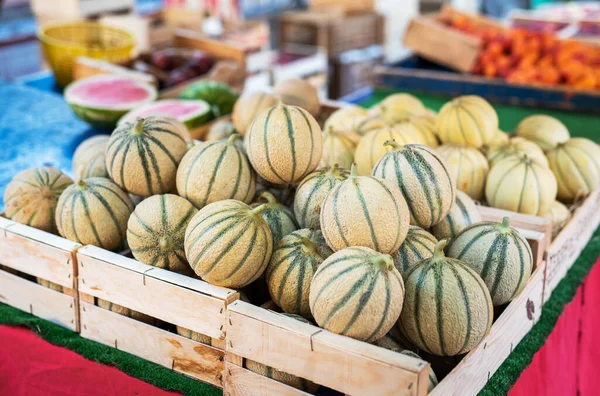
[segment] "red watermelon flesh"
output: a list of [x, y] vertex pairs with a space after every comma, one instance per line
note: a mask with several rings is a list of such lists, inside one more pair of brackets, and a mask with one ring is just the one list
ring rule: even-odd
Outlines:
[[153, 116], [167, 116], [172, 117], [184, 123], [190, 129], [197, 127], [211, 120], [212, 117], [210, 109], [210, 105], [206, 102], [201, 100], [186, 100], [173, 99], [169, 100], [162, 100], [155, 102], [146, 104], [136, 108], [123, 116], [119, 121], [119, 124], [129, 121], [132, 122], [138, 118]]
[[81, 105], [94, 108], [115, 109], [130, 109], [153, 100], [156, 98], [156, 90], [148, 84], [120, 76], [106, 75], [101, 76], [96, 76], [75, 82], [69, 87], [65, 93], [70, 103]]

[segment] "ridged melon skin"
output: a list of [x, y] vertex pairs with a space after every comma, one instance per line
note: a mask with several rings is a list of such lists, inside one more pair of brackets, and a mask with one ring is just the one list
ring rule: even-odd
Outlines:
[[76, 180], [85, 179], [91, 177], [100, 177], [109, 178], [108, 173], [106, 168], [105, 153], [106, 146], [109, 140], [109, 136], [105, 135], [98, 135], [87, 139], [80, 143], [73, 155], [72, 166]]
[[150, 325], [156, 325], [156, 320], [155, 318], [142, 313], [114, 303], [98, 298], [97, 299], [97, 306], [110, 311], [136, 320]]
[[491, 297], [486, 285], [479, 275], [462, 261], [443, 256], [444, 241], [440, 241], [433, 256], [412, 268], [405, 279], [405, 301], [398, 325], [412, 344], [429, 353], [440, 356], [453, 356], [466, 353], [479, 344], [489, 331], [493, 320], [493, 307]]
[[547, 153], [550, 167], [556, 178], [558, 185], [558, 198], [563, 201], [570, 202], [574, 200], [578, 197], [586, 196], [600, 186], [600, 147], [595, 143], [588, 139], [582, 138], [573, 138], [564, 143], [559, 144], [556, 148]]
[[195, 206], [200, 209], [211, 203], [227, 199], [235, 199], [247, 203], [252, 202], [256, 189], [256, 175], [250, 164], [246, 155], [237, 147], [236, 142], [241, 136], [235, 133], [229, 139], [206, 142], [196, 145], [183, 156], [176, 175], [176, 184], [179, 195], [188, 200]]
[[528, 242], [520, 233], [509, 226], [508, 217], [503, 223], [481, 222], [469, 226], [453, 239], [448, 248], [448, 256], [462, 261], [481, 276], [489, 290], [495, 306], [506, 304], [518, 295], [526, 285], [530, 277], [533, 266], [533, 255]]
[[431, 257], [433, 254], [435, 246], [438, 241], [435, 237], [425, 230], [419, 227], [410, 225], [407, 235], [399, 250], [391, 255], [395, 263], [394, 264], [403, 277], [407, 274], [409, 270], [420, 262]]
[[478, 149], [468, 146], [448, 144], [438, 147], [436, 151], [445, 162], [446, 167], [455, 183], [457, 189], [466, 193], [475, 200], [481, 201], [484, 197], [485, 187], [487, 177], [489, 170], [489, 165], [487, 159]]
[[134, 257], [139, 261], [145, 264], [154, 266], [176, 272], [189, 275], [193, 273], [186, 259], [184, 249], [184, 238], [186, 228], [193, 216], [197, 213], [197, 209], [187, 200], [172, 194], [165, 194], [150, 197], [141, 202], [134, 210], [128, 221], [127, 228], [127, 241]]
[[542, 164], [525, 156], [511, 156], [498, 162], [491, 168], [486, 185], [486, 199], [489, 205], [493, 207], [538, 216], [545, 216], [548, 212], [557, 195], [557, 180], [552, 172]]
[[377, 115], [369, 115], [362, 117], [358, 118], [353, 121], [353, 130], [360, 136], [364, 136], [370, 132], [376, 130], [383, 128], [387, 125], [381, 117]]
[[134, 209], [133, 203], [127, 194], [109, 179], [101, 178], [89, 178], [70, 185], [60, 196], [56, 210], [56, 223], [60, 235], [70, 240], [86, 245], [94, 245], [109, 250], [114, 250], [121, 247], [126, 238], [127, 224], [129, 218]]
[[409, 121], [417, 130], [424, 140], [424, 144], [430, 147], [435, 148], [439, 147], [439, 141], [437, 135], [436, 124], [436, 120], [435, 116], [428, 114], [423, 115], [411, 117]]
[[424, 144], [424, 141], [415, 127], [408, 123], [398, 123], [393, 126], [389, 126], [370, 132], [361, 138], [356, 148], [354, 157], [356, 162], [359, 175], [365, 176], [370, 174], [378, 160], [392, 149], [384, 145], [385, 141], [393, 140], [397, 143], [402, 145], [411, 144]]
[[315, 119], [305, 110], [299, 107], [280, 104], [278, 106], [270, 108], [259, 115], [248, 130], [246, 138], [246, 147], [249, 159], [257, 173], [267, 181], [277, 184], [292, 184], [300, 181], [317, 167], [321, 158], [323, 149], [323, 141], [321, 129]]
[[148, 117], [139, 119], [134, 123], [126, 122], [117, 127], [111, 135], [106, 150], [106, 165], [108, 173], [111, 179], [126, 192], [145, 197], [157, 194], [174, 192], [177, 167], [187, 151], [187, 143], [180, 132], [186, 128], [181, 123], [172, 118], [164, 117]]
[[456, 196], [456, 188], [445, 163], [433, 149], [417, 144], [418, 145], [394, 146], [397, 150], [387, 154], [378, 161], [372, 173], [374, 177], [388, 181], [399, 188], [408, 205], [410, 213], [411, 224], [427, 229], [441, 221], [449, 212]]
[[322, 205], [320, 216], [321, 229], [327, 243], [335, 252], [351, 246], [364, 246], [383, 253], [393, 253], [399, 249], [407, 234], [409, 225], [409, 214], [407, 204], [398, 188], [388, 181], [368, 176], [357, 176], [353, 165], [350, 177], [336, 186], [327, 196]]
[[300, 227], [318, 230], [321, 228], [320, 221], [321, 206], [329, 193], [332, 189], [350, 176], [350, 172], [347, 170], [334, 165], [329, 168], [325, 168], [319, 169], [306, 177], [299, 185], [296, 193], [293, 206], [295, 215]]
[[368, 342], [373, 342], [383, 337], [394, 325], [401, 313], [404, 297], [404, 283], [400, 274], [394, 266], [390, 255], [379, 253], [369, 248], [361, 247], [350, 247], [334, 253], [321, 264], [314, 276], [310, 288], [310, 306], [312, 314], [320, 327], [332, 332]]
[[364, 117], [368, 115], [368, 111], [360, 106], [353, 105], [349, 105], [340, 108], [333, 112], [327, 119], [324, 124], [324, 130], [328, 130], [329, 128], [333, 128], [335, 130], [345, 130], [353, 124], [355, 119]]
[[486, 144], [485, 149], [488, 150], [494, 147], [504, 145], [508, 143], [510, 139], [510, 136], [506, 133], [500, 130], [498, 130], [493, 136], [491, 140]]
[[340, 167], [348, 169], [352, 166], [354, 159], [355, 143], [347, 135], [347, 134], [335, 132], [332, 130], [325, 133], [323, 141], [323, 153], [318, 166], [321, 167], [329, 167], [338, 164]]
[[516, 135], [536, 143], [543, 151], [548, 151], [554, 148], [560, 143], [565, 143], [570, 137], [569, 131], [563, 123], [557, 119], [553, 117], [545, 115], [532, 115], [522, 120], [517, 126], [515, 130]]
[[551, 206], [550, 210], [545, 217], [551, 220], [553, 225], [553, 233], [552, 238], [555, 238], [564, 227], [571, 218], [571, 213], [565, 205], [558, 201], [554, 201]]
[[475, 203], [468, 195], [461, 191], [457, 191], [456, 199], [449, 213], [443, 220], [432, 227], [432, 234], [438, 239], [451, 239], [455, 237], [465, 228], [475, 223], [483, 221]]
[[233, 124], [238, 133], [245, 135], [250, 125], [257, 116], [269, 108], [277, 105], [279, 101], [277, 97], [271, 94], [263, 92], [249, 92], [241, 95], [236, 102], [233, 108], [232, 119]]
[[409, 350], [416, 351], [419, 349], [410, 343], [402, 333], [400, 330], [399, 326], [393, 326], [388, 333], [387, 333], [381, 338], [373, 342], [373, 344], [383, 348], [395, 351]]
[[492, 106], [484, 99], [477, 96], [468, 95], [459, 97], [447, 103], [441, 108], [436, 120], [436, 125], [440, 140], [445, 144], [460, 144], [479, 148], [485, 145], [493, 139], [498, 130], [498, 117], [496, 112]]
[[305, 110], [312, 115], [315, 116], [320, 112], [320, 102], [317, 89], [307, 81], [300, 79], [290, 79], [276, 84], [273, 90], [274, 95], [280, 98], [285, 104], [299, 107]]
[[283, 237], [274, 250], [265, 273], [267, 284], [272, 300], [287, 313], [300, 315], [306, 318], [312, 318], [309, 303], [309, 294], [311, 281], [320, 264], [334, 252], [326, 244], [321, 231], [316, 230], [302, 229]]
[[59, 199], [64, 190], [73, 183], [73, 180], [56, 168], [48, 167], [41, 167], [24, 170], [15, 175], [7, 186], [4, 194], [5, 216], [13, 221], [33, 227], [47, 232], [56, 233], [55, 213]]
[[260, 215], [260, 211], [264, 206], [253, 209], [244, 203], [236, 200], [224, 200], [207, 205], [194, 216], [187, 227], [185, 237], [185, 245], [186, 258], [197, 275], [207, 282], [219, 286], [235, 288], [241, 288], [251, 283], [262, 275], [270, 259], [273, 249], [271, 232], [267, 223]]
[[194, 341], [202, 343], [206, 345], [211, 345], [211, 337], [191, 330], [183, 327], [181, 326], [176, 326], [176, 330], [177, 334], [182, 336], [193, 340]]
[[275, 197], [269, 192], [265, 191], [258, 196], [257, 202], [251, 204], [252, 209], [266, 203], [266, 208], [260, 212], [260, 216], [267, 222], [271, 231], [273, 239], [273, 247], [275, 247], [283, 237], [290, 234], [299, 228], [299, 226], [291, 209], [277, 201]]
[[514, 137], [504, 144], [493, 147], [491, 147], [487, 153], [487, 158], [491, 166], [492, 166], [500, 160], [510, 156], [517, 156], [525, 154], [534, 159], [545, 166], [549, 166], [547, 158], [541, 148], [533, 142], [521, 137]]
[[205, 141], [224, 140], [229, 138], [232, 134], [236, 132], [232, 122], [228, 120], [218, 120], [211, 126], [204, 139]]
[[390, 125], [399, 122], [408, 121], [411, 117], [423, 115], [428, 112], [422, 102], [419, 99], [412, 95], [404, 93], [399, 93], [390, 95], [381, 102], [379, 106], [381, 118]]

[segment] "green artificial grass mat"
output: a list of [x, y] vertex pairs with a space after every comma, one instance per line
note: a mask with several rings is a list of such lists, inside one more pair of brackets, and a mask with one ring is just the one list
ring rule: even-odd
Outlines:
[[222, 390], [173, 371], [164, 367], [111, 347], [83, 338], [76, 333], [46, 320], [34, 316], [4, 304], [0, 303], [0, 324], [8, 325], [25, 326], [50, 343], [67, 348], [79, 354], [85, 358], [102, 364], [114, 366], [130, 376], [135, 377], [160, 388], [171, 391], [176, 391], [186, 395], [209, 396], [218, 396], [222, 394]]

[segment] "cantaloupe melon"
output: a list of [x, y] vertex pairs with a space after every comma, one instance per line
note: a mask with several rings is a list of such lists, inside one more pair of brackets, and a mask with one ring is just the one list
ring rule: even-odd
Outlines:
[[[209, 129], [204, 139], [206, 141], [223, 140], [227, 139], [236, 132], [232, 122], [228, 120], [219, 120], [214, 123]], [[241, 141], [236, 141], [237, 144]]]
[[321, 231], [316, 230], [302, 229], [283, 237], [274, 250], [265, 273], [270, 295], [273, 301], [287, 313], [297, 314], [307, 318], [312, 318], [309, 303], [309, 294], [311, 281], [320, 264], [334, 252], [326, 244]]
[[413, 95], [405, 93], [391, 94], [381, 102], [379, 106], [381, 118], [387, 123], [392, 124], [404, 121], [408, 121], [411, 117], [423, 115], [427, 113], [427, 110], [421, 101]]
[[278, 184], [289, 184], [299, 182], [317, 167], [322, 155], [323, 147], [323, 140], [320, 127], [314, 118], [305, 110], [299, 107], [281, 104], [270, 108], [259, 115], [248, 130], [246, 138], [246, 147], [249, 159], [257, 173], [267, 181]]
[[479, 344], [488, 332], [492, 324], [494, 312], [491, 297], [486, 285], [479, 275], [462, 261], [444, 256], [443, 250], [446, 244], [446, 239], [437, 243], [433, 256], [414, 267], [405, 278], [405, 299], [403, 309], [398, 324], [410, 342], [426, 352], [441, 356], [453, 356], [466, 353]]
[[201, 333], [196, 332], [181, 326], [176, 326], [176, 330], [177, 334], [182, 336], [207, 345], [211, 345], [211, 341], [212, 341], [211, 337], [208, 336]]
[[381, 338], [394, 326], [401, 312], [404, 298], [404, 283], [400, 274], [394, 266], [391, 256], [379, 253], [367, 247], [350, 247], [334, 253], [320, 265], [312, 280], [310, 288], [310, 309], [318, 325], [326, 330], [371, 343]]
[[300, 227], [318, 230], [320, 227], [320, 219], [321, 207], [326, 197], [333, 188], [349, 177], [350, 173], [348, 170], [339, 167], [335, 165], [328, 168], [323, 168], [316, 171], [307, 176], [299, 185], [296, 193], [293, 206], [295, 215]]
[[265, 180], [259, 176], [257, 176], [257, 182], [256, 189], [255, 198], [257, 198], [264, 192], [268, 192], [274, 196], [278, 201], [286, 206], [291, 207], [293, 204], [296, 192], [296, 185], [279, 185], [269, 182]]
[[392, 253], [398, 250], [407, 235], [410, 215], [405, 201], [400, 191], [393, 183], [370, 176], [358, 176], [353, 164], [350, 177], [333, 188], [324, 201], [321, 208], [320, 219], [321, 229], [328, 245], [335, 251], [352, 246], [365, 246], [383, 253]]
[[357, 118], [361, 118], [367, 116], [368, 114], [367, 110], [359, 106], [353, 105], [349, 105], [340, 108], [332, 113], [327, 119], [324, 124], [324, 130], [329, 130], [329, 128], [333, 128], [335, 130], [345, 130], [352, 126], [352, 125]]
[[484, 148], [486, 152], [493, 147], [503, 145], [508, 143], [510, 139], [510, 136], [506, 133], [501, 130], [498, 130], [493, 136], [491, 140], [486, 144]]
[[60, 197], [56, 209], [56, 223], [60, 235], [68, 239], [85, 245], [89, 244], [110, 250], [114, 250], [121, 247], [126, 238], [127, 222], [134, 208], [129, 196], [112, 181], [104, 178], [89, 178], [70, 185]]
[[195, 146], [185, 154], [177, 170], [176, 181], [177, 190], [180, 196], [188, 200], [199, 209], [211, 203], [226, 199], [235, 199], [248, 203], [252, 201], [256, 188], [256, 175], [251, 166], [246, 155], [236, 146], [236, 141], [242, 137], [237, 133], [232, 135], [226, 140], [220, 140], [202, 143]]
[[273, 241], [273, 247], [276, 247], [280, 240], [285, 236], [290, 234], [299, 228], [299, 226], [292, 210], [286, 206], [278, 202], [276, 198], [270, 192], [266, 191], [259, 194], [257, 201], [251, 204], [252, 209], [264, 204], [267, 206], [260, 213], [260, 215], [268, 224], [271, 230]]
[[155, 266], [176, 272], [191, 275], [192, 271], [185, 257], [184, 246], [184, 237], [187, 226], [193, 216], [197, 213], [197, 209], [187, 200], [172, 194], [165, 194], [150, 197], [141, 202], [134, 210], [128, 221], [127, 228], [127, 241], [134, 257], [142, 263]]
[[408, 123], [398, 123], [393, 126], [389, 126], [370, 132], [361, 138], [355, 150], [355, 160], [359, 175], [369, 175], [378, 160], [392, 149], [384, 144], [387, 140], [392, 140], [399, 144], [424, 144], [425, 142], [415, 127]]
[[458, 190], [463, 191], [472, 198], [476, 200], [480, 201], [484, 198], [485, 185], [489, 169], [489, 165], [487, 159], [478, 149], [472, 147], [461, 145], [447, 144], [439, 147], [436, 151], [441, 158], [445, 160], [446, 167], [450, 174]]
[[305, 110], [312, 115], [315, 116], [320, 112], [320, 102], [317, 89], [311, 84], [305, 80], [299, 79], [289, 79], [276, 84], [273, 90], [274, 95], [280, 98], [285, 104], [299, 107]]
[[442, 143], [449, 144], [447, 143], [466, 145], [479, 148], [487, 144], [493, 140], [498, 130], [498, 117], [496, 112], [492, 106], [484, 99], [477, 96], [468, 95], [459, 97], [447, 103], [441, 108], [436, 120], [436, 125], [439, 137]]
[[235, 128], [242, 136], [246, 134], [246, 132], [250, 125], [257, 116], [269, 108], [278, 105], [279, 99], [273, 95], [265, 92], [256, 92], [248, 92], [241, 95], [236, 102], [233, 108], [232, 121]]
[[541, 164], [548, 166], [548, 161], [542, 149], [535, 143], [524, 138], [519, 137], [515, 137], [507, 141], [507, 143], [495, 146], [490, 148], [487, 153], [487, 158], [491, 166], [492, 166], [500, 160], [510, 156], [517, 156], [525, 154], [539, 162]]
[[493, 207], [538, 216], [545, 216], [548, 212], [557, 195], [557, 181], [552, 172], [547, 167], [526, 155], [521, 156], [511, 156], [499, 161], [491, 168], [486, 185], [486, 199], [489, 205]]
[[455, 258], [463, 262], [475, 271], [481, 276], [489, 290], [495, 306], [506, 304], [518, 295], [525, 286], [530, 277], [533, 265], [533, 255], [528, 242], [521, 234], [509, 225], [509, 218], [505, 217], [502, 223], [488, 222], [480, 222], [467, 227], [454, 238], [448, 247], [448, 256]]
[[419, 349], [411, 344], [401, 331], [399, 326], [393, 326], [388, 333], [387, 333], [381, 338], [373, 342], [373, 344], [383, 348], [395, 351], [409, 350], [416, 351]]
[[571, 137], [567, 128], [561, 121], [553, 117], [545, 115], [532, 115], [522, 120], [517, 126], [515, 130], [516, 135], [536, 143], [543, 151], [548, 151], [554, 148], [560, 143], [564, 143]]
[[108, 178], [108, 173], [106, 168], [105, 153], [106, 146], [109, 140], [109, 136], [105, 135], [98, 135], [87, 139], [80, 143], [73, 155], [72, 166], [76, 180], [89, 178], [90, 177], [101, 177]]
[[207, 282], [219, 286], [235, 288], [241, 288], [256, 280], [264, 271], [270, 259], [273, 247], [271, 230], [265, 220], [260, 216], [260, 212], [266, 208], [266, 204], [253, 209], [241, 201], [231, 200], [224, 200], [207, 205], [194, 216], [187, 227], [185, 237], [185, 248], [186, 258], [197, 275]]
[[56, 168], [48, 167], [41, 167], [24, 170], [16, 174], [7, 186], [4, 195], [5, 216], [13, 221], [56, 234], [55, 213], [59, 199], [64, 190], [73, 183], [73, 180]]
[[374, 177], [388, 181], [398, 187], [407, 202], [410, 213], [411, 224], [427, 229], [441, 221], [448, 214], [455, 199], [456, 188], [444, 162], [434, 150], [423, 145], [414, 144], [403, 146], [389, 140], [386, 145], [394, 149], [379, 160], [375, 166], [372, 173]]
[[571, 217], [571, 213], [565, 205], [558, 201], [554, 201], [551, 206], [550, 210], [545, 217], [551, 220], [553, 227], [553, 231], [552, 238], [555, 238], [559, 234], [563, 227], [567, 224]]
[[187, 143], [181, 134], [181, 130], [186, 128], [181, 123], [171, 118], [163, 117], [138, 118], [135, 123], [126, 122], [118, 126], [111, 135], [106, 150], [106, 165], [109, 176], [118, 186], [127, 192], [137, 195], [146, 197], [152, 195], [166, 193], [174, 191], [177, 167], [187, 151]]
[[555, 176], [558, 183], [558, 198], [566, 202], [570, 202], [579, 197], [586, 196], [600, 186], [600, 147], [595, 143], [588, 139], [582, 138], [573, 138], [564, 143], [559, 143], [556, 148], [547, 152], [550, 168]]
[[318, 167], [329, 167], [337, 164], [343, 168], [349, 169], [354, 161], [355, 142], [349, 138], [347, 134], [337, 132], [331, 129], [324, 133], [323, 146], [323, 153]]
[[482, 220], [481, 216], [474, 201], [465, 193], [461, 191], [457, 191], [456, 199], [449, 213], [443, 220], [432, 227], [432, 232], [437, 239], [453, 239], [462, 230], [467, 227]]
[[97, 306], [110, 311], [136, 320], [150, 325], [156, 325], [157, 320], [153, 317], [131, 309], [99, 298], [97, 298]]
[[435, 237], [425, 230], [419, 227], [411, 225], [405, 240], [398, 251], [392, 254], [394, 264], [403, 277], [409, 270], [420, 262], [431, 257], [438, 241]]
[[438, 148], [439, 144], [436, 127], [436, 117], [429, 114], [424, 115], [416, 116], [410, 118], [409, 122], [415, 127], [423, 139], [425, 145], [434, 148]]

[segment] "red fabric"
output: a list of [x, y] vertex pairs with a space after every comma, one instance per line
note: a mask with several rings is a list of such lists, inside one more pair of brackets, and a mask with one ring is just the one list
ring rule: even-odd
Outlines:
[[77, 395], [86, 396], [131, 395], [172, 396], [177, 394], [162, 390], [135, 378], [129, 376], [115, 368], [90, 361], [67, 349], [49, 344], [34, 333], [24, 328], [0, 326], [0, 395], [25, 396], [59, 395], [64, 396]]
[[596, 396], [598, 392], [597, 388], [598, 362], [600, 362], [600, 334], [597, 329], [600, 328], [600, 316], [597, 308], [600, 302], [600, 259], [596, 264], [577, 293], [572, 302], [567, 305], [556, 326], [545, 344], [535, 356], [531, 364], [521, 375], [519, 379], [508, 395], [513, 396], [577, 396]]

